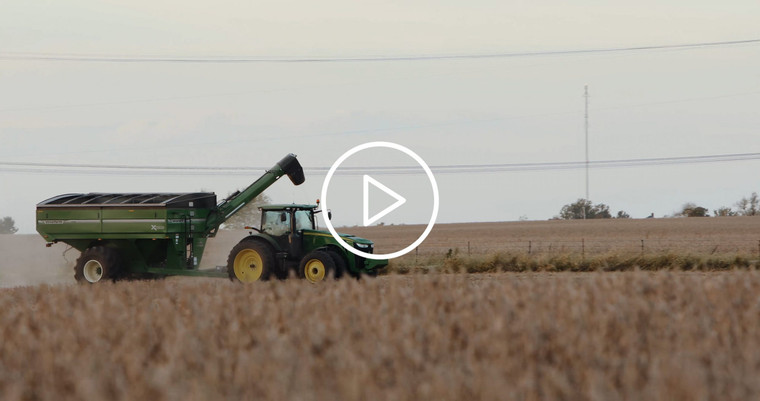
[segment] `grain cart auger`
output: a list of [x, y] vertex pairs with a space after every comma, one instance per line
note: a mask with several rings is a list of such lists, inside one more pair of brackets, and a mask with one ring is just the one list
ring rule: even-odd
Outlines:
[[[375, 275], [388, 261], [361, 258], [341, 247], [329, 232], [317, 230], [315, 215], [320, 212], [315, 205], [269, 205], [262, 208], [261, 228], [247, 227], [252, 231], [232, 249], [225, 269], [199, 270], [201, 259], [208, 238], [215, 236], [221, 224], [285, 174], [298, 186], [305, 181], [303, 170], [295, 155], [289, 154], [247, 188], [234, 194], [217, 204], [215, 193], [112, 193], [64, 194], [37, 204], [37, 231], [50, 243], [63, 242], [82, 252], [75, 266], [76, 281], [93, 283], [108, 279], [114, 280], [124, 277], [166, 276], [173, 275], [223, 277], [242, 282], [265, 280], [271, 277], [286, 278], [291, 271], [311, 282], [321, 281], [330, 276], [338, 278], [345, 273], [357, 277], [362, 274]], [[373, 253], [373, 241], [341, 233], [345, 243], [367, 253]]]

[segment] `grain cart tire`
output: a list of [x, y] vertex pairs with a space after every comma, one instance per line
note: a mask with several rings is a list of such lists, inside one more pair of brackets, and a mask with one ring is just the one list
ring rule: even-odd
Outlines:
[[230, 253], [228, 258], [227, 265], [228, 273], [231, 280], [246, 283], [251, 283], [260, 280], [268, 280], [270, 276], [275, 269], [275, 261], [273, 252], [269, 246], [261, 242], [253, 240], [243, 240], [234, 247]]
[[317, 283], [325, 280], [332, 276], [334, 278], [335, 266], [335, 262], [328, 251], [315, 250], [306, 255], [302, 260], [299, 267], [299, 272], [301, 277], [312, 283]]
[[333, 276], [336, 280], [342, 278], [345, 273], [346, 269], [346, 262], [343, 258], [337, 251], [333, 250], [327, 250], [328, 253], [332, 259], [334, 263], [335, 267]]
[[103, 246], [93, 246], [85, 250], [78, 259], [75, 266], [75, 281], [82, 283], [96, 283], [110, 279], [115, 280], [119, 275], [121, 268], [121, 262], [118, 251], [116, 249]]

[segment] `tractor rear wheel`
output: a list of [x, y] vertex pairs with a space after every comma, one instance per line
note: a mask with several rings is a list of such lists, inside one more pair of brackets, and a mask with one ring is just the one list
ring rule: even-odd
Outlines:
[[336, 267], [333, 259], [328, 251], [315, 250], [306, 255], [302, 260], [299, 267], [299, 272], [303, 278], [312, 283], [318, 283], [334, 275], [335, 269]]
[[77, 261], [75, 267], [75, 281], [82, 283], [95, 283], [106, 280], [118, 278], [121, 268], [121, 262], [118, 251], [116, 249], [98, 245], [86, 249]]
[[275, 269], [275, 261], [273, 252], [269, 246], [259, 241], [249, 240], [243, 240], [234, 247], [228, 256], [227, 267], [229, 276], [231, 280], [246, 283], [251, 283], [260, 280], [268, 280], [271, 274]]

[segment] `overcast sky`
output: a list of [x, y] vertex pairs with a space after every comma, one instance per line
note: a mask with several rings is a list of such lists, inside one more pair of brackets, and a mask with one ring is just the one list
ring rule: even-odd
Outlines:
[[[760, 1], [665, 1], [616, 2], [602, 1], [279, 1], [265, 2], [53, 1], [3, 0], [0, 16], [0, 162], [41, 162], [110, 165], [213, 166], [270, 166], [288, 152], [296, 153], [305, 167], [327, 167], [348, 148], [369, 141], [393, 141], [413, 149], [431, 165], [534, 163], [584, 160], [584, 84], [590, 88], [590, 159], [599, 160], [693, 156], [760, 152], [760, 43], [680, 49], [491, 58], [322, 63], [197, 63], [70, 61], [27, 59], [32, 56], [143, 58], [335, 58], [516, 53], [731, 41], [760, 38]], [[637, 217], [671, 214], [688, 200], [711, 209], [733, 205], [738, 199], [760, 189], [759, 160], [590, 170], [590, 198]], [[437, 177], [441, 195], [439, 222], [496, 221], [551, 218], [565, 204], [585, 196], [585, 172], [581, 170], [441, 174]], [[259, 175], [151, 175], [30, 173], [0, 165], [0, 216], [12, 216], [24, 233], [34, 232], [34, 205], [44, 199], [66, 192], [216, 191], [222, 197]], [[267, 192], [275, 202], [311, 202], [318, 197], [324, 176], [310, 175], [300, 188], [282, 180]], [[425, 223], [430, 212], [413, 202], [383, 219], [388, 223]], [[375, 177], [401, 194], [414, 192], [416, 175]], [[360, 220], [340, 216], [341, 203], [332, 206], [338, 224], [360, 224]], [[350, 178], [335, 178], [350, 189]]]

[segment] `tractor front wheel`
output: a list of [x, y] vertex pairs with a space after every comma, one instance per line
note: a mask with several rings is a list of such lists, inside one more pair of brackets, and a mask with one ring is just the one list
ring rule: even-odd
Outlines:
[[334, 274], [334, 279], [341, 279], [346, 271], [346, 262], [341, 255], [337, 252], [333, 250], [329, 250], [328, 252], [333, 261], [335, 265]]
[[75, 267], [75, 281], [82, 283], [95, 283], [109, 279], [117, 279], [121, 267], [119, 255], [116, 249], [98, 245], [86, 249], [77, 261]]
[[227, 265], [228, 273], [231, 280], [246, 283], [251, 283], [260, 280], [268, 280], [270, 275], [275, 269], [275, 261], [273, 253], [268, 245], [258, 241], [247, 240], [243, 240], [234, 247], [230, 253], [228, 258]]
[[323, 281], [329, 277], [333, 276], [336, 268], [335, 263], [329, 252], [319, 250], [315, 250], [306, 255], [302, 260], [299, 267], [299, 271], [302, 277], [312, 283], [317, 283]]

